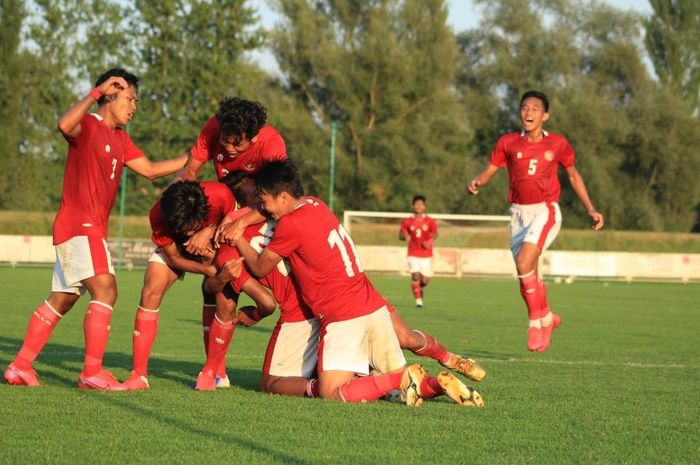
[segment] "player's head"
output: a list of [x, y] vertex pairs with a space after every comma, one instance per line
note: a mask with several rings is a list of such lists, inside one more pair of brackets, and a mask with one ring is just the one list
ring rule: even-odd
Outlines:
[[161, 200], [161, 208], [168, 224], [172, 232], [178, 235], [190, 236], [195, 232], [204, 227], [209, 214], [209, 208], [208, 199], [202, 187], [198, 182], [190, 181], [184, 181], [175, 183], [168, 187], [163, 193]]
[[300, 178], [298, 170], [295, 165], [291, 160], [278, 161], [271, 162], [263, 166], [256, 174], [255, 179], [257, 188], [263, 207], [274, 219], [278, 219], [282, 216], [293, 211], [297, 204], [299, 199], [304, 196], [304, 190]]
[[426, 209], [426, 197], [421, 194], [415, 194], [412, 200], [412, 208], [415, 214], [423, 214]]
[[136, 110], [138, 99], [138, 86], [140, 79], [136, 76], [121, 68], [112, 68], [98, 77], [95, 83], [96, 88], [113, 76], [124, 78], [129, 87], [109, 96], [102, 96], [98, 101], [98, 105], [101, 107], [106, 104], [110, 105], [110, 112], [115, 121], [118, 126], [125, 126], [132, 118]]
[[544, 93], [534, 90], [530, 90], [523, 94], [520, 101], [520, 108], [519, 112], [522, 127], [527, 132], [533, 131], [541, 129], [543, 123], [549, 119], [549, 99]]
[[226, 152], [230, 155], [234, 155], [246, 151], [257, 140], [257, 136], [260, 130], [266, 123], [266, 108], [257, 102], [241, 99], [237, 97], [227, 98], [220, 101], [219, 109], [215, 116], [220, 125], [220, 141]]
[[247, 206], [253, 208], [257, 208], [259, 201], [256, 184], [253, 178], [245, 172], [239, 171], [233, 171], [225, 176], [222, 181], [230, 189], [239, 205], [243, 207]]

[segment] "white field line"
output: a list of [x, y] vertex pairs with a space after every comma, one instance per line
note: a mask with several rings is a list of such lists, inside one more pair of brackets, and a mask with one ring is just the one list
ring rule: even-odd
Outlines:
[[[506, 359], [502, 358], [477, 357], [479, 362], [498, 363], [525, 363], [558, 365], [575, 366], [610, 366], [651, 369], [658, 368], [678, 369], [697, 368], [693, 366], [683, 364], [665, 363], [650, 363], [630, 361], [626, 362], [621, 361], [603, 362], [596, 361], [574, 360], [532, 359], [526, 359], [511, 357]], [[150, 358], [159, 358], [180, 360], [193, 358], [193, 354], [189, 353], [174, 353], [170, 352], [166, 353], [152, 353]], [[83, 356], [84, 352], [81, 350], [67, 351], [50, 351], [42, 352], [42, 355], [63, 356]], [[264, 352], [259, 355], [253, 355], [231, 354], [230, 359], [258, 359], [262, 360], [264, 357]], [[15, 351], [6, 351], [0, 350], [0, 354], [15, 354]], [[420, 360], [424, 358], [413, 355], [407, 357], [414, 360]]]

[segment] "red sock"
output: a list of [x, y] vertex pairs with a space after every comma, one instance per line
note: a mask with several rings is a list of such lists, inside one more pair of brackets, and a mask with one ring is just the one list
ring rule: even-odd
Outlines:
[[540, 317], [544, 317], [550, 312], [550, 308], [548, 304], [547, 297], [547, 292], [546, 287], [542, 279], [538, 279], [537, 284], [538, 282], [538, 291], [540, 299], [540, 306], [539, 304], [540, 312]]
[[315, 398], [319, 397], [318, 378], [310, 378], [307, 382], [305, 391], [303, 397], [308, 398]]
[[532, 320], [539, 319], [540, 315], [540, 304], [541, 300], [538, 283], [538, 278], [533, 270], [532, 272], [519, 277], [520, 283], [520, 292], [527, 306], [529, 319]]
[[380, 398], [389, 391], [400, 388], [401, 381], [404, 369], [388, 373], [374, 376], [367, 376], [353, 379], [339, 388], [340, 395], [344, 402], [359, 402], [376, 400]]
[[425, 344], [422, 348], [412, 351], [417, 355], [428, 357], [433, 359], [443, 364], [449, 363], [451, 353], [444, 348], [435, 338], [430, 335], [414, 329], [414, 332], [421, 334], [425, 340]]
[[422, 293], [421, 290], [420, 281], [411, 281], [412, 291], [415, 299], [421, 298]]
[[211, 327], [209, 335], [209, 347], [207, 355], [207, 360], [202, 371], [207, 371], [211, 370], [215, 374], [224, 359], [232, 338], [235, 328], [234, 323], [222, 323], [218, 318], [214, 318]]
[[154, 310], [146, 309], [138, 305], [135, 320], [133, 338], [133, 369], [138, 375], [147, 376], [148, 363], [152, 346], [157, 334], [158, 324], [158, 309]]
[[89, 305], [84, 320], [83, 325], [85, 340], [85, 361], [82, 375], [91, 376], [96, 374], [101, 370], [103, 358], [109, 335], [112, 312], [112, 307], [97, 301], [92, 300]]
[[444, 394], [444, 390], [442, 388], [439, 384], [436, 377], [429, 376], [425, 376], [422, 381], [419, 390], [420, 388], [421, 397], [426, 398], [432, 398], [440, 396]]
[[23, 370], [27, 370], [31, 368], [32, 364], [49, 339], [55, 326], [60, 320], [62, 316], [58, 313], [45, 301], [34, 310], [34, 311], [29, 323], [24, 341], [14, 362], [17, 367]]
[[208, 352], [209, 338], [209, 333], [215, 314], [215, 305], [208, 305], [204, 304], [202, 308], [202, 325], [203, 337], [205, 352], [205, 357]]

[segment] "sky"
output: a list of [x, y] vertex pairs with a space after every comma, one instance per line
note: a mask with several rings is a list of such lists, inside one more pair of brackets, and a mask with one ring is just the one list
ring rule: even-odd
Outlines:
[[[480, 8], [475, 6], [473, 0], [446, 0], [449, 12], [448, 19], [448, 24], [457, 32], [476, 27], [478, 24], [481, 13]], [[598, 0], [599, 2], [609, 4], [623, 10], [632, 10], [644, 14], [649, 14], [653, 11], [647, 0]], [[270, 28], [274, 26], [278, 18], [277, 14], [270, 8], [265, 0], [251, 0], [250, 4], [257, 8], [263, 27]], [[269, 52], [261, 51], [251, 52], [251, 57], [256, 61], [265, 69], [272, 72], [278, 72], [275, 60]]]

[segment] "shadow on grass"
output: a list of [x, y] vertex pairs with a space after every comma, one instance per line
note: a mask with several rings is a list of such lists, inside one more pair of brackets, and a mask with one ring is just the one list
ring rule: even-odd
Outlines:
[[[243, 331], [247, 332], [248, 331], [257, 332], [263, 334], [272, 334], [272, 328], [267, 328], [255, 325], [257, 326], [244, 327], [242, 326], [237, 326], [236, 331]], [[201, 320], [182, 318], [177, 321], [193, 324], [200, 325], [202, 324]]]
[[[84, 358], [84, 348], [49, 342], [36, 360], [41, 368], [37, 370], [42, 383], [63, 385], [70, 387], [75, 387]], [[149, 361], [149, 381], [152, 386], [157, 385], [159, 379], [168, 380], [189, 387], [193, 384], [204, 363], [203, 354], [193, 354], [193, 358], [202, 358], [201, 362], [177, 360], [155, 357], [151, 357]], [[228, 374], [232, 385], [251, 391], [258, 391], [261, 375], [260, 371], [247, 369], [234, 369], [228, 368]], [[15, 356], [24, 340], [0, 336], [0, 362], [3, 370]], [[110, 370], [117, 366], [130, 372], [132, 365], [132, 356], [128, 353], [107, 351], [104, 356], [105, 368]], [[66, 372], [76, 373], [74, 377], [70, 378], [65, 376]], [[235, 360], [235, 354], [228, 360]], [[40, 365], [47, 365], [46, 369]]]

